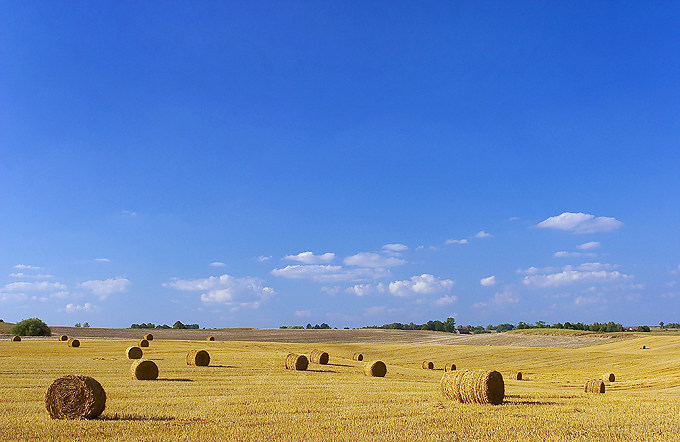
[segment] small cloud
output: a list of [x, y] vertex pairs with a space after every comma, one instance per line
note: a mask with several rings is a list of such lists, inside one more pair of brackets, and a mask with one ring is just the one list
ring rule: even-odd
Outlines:
[[488, 238], [492, 237], [492, 235], [488, 233], [483, 230], [480, 231], [473, 236], [476, 238]]
[[259, 262], [264, 262], [271, 259], [273, 257], [271, 256], [260, 256], [257, 258]]
[[423, 274], [418, 276], [414, 276], [409, 280], [395, 281], [388, 284], [389, 291], [392, 295], [399, 296], [407, 296], [416, 294], [425, 295], [440, 292], [445, 292], [451, 289], [454, 285], [454, 281], [449, 279], [441, 279], [430, 274]]
[[325, 293], [329, 295], [335, 295], [339, 293], [341, 289], [341, 286], [325, 286], [320, 288], [321, 292]]
[[263, 281], [257, 278], [252, 277], [236, 278], [225, 274], [218, 277], [212, 276], [208, 278], [189, 280], [181, 280], [177, 279], [168, 283], [164, 283], [163, 286], [168, 287], [182, 291], [188, 291], [205, 292], [200, 295], [201, 301], [206, 304], [221, 304], [230, 307], [230, 311], [236, 311], [243, 307], [258, 309], [261, 304], [277, 293], [271, 288], [263, 285]]
[[121, 210], [121, 212], [120, 213], [124, 215], [133, 217], [137, 216], [137, 213], [133, 211], [125, 210]]
[[595, 217], [595, 215], [582, 213], [565, 212], [560, 215], [551, 217], [539, 223], [536, 227], [543, 228], [548, 228], [569, 231], [578, 234], [605, 232], [611, 231], [621, 227], [624, 224], [612, 217]]
[[466, 239], [449, 239], [445, 241], [445, 244], [449, 245], [452, 244], [467, 244], [470, 242]]
[[518, 303], [520, 299], [518, 295], [516, 295], [506, 288], [503, 292], [497, 292], [491, 300], [484, 302], [480, 302], [473, 304], [473, 307], [478, 309], [490, 307], [496, 308], [501, 307], [506, 305]]
[[484, 278], [481, 279], [480, 282], [481, 285], [487, 287], [492, 286], [496, 284], [496, 279], [495, 275], [492, 276]]
[[226, 264], [222, 262], [217, 262], [212, 262], [208, 265], [210, 266], [215, 267], [225, 267], [226, 265]]
[[319, 255], [314, 255], [314, 253], [310, 251], [305, 251], [307, 252], [302, 252], [296, 255], [288, 255], [284, 257], [284, 259], [303, 263], [304, 264], [319, 264], [328, 263], [335, 258], [335, 253], [326, 253]]
[[294, 312], [295, 316], [299, 318], [306, 318], [311, 317], [312, 314], [311, 311], [307, 310], [299, 310]]
[[407, 250], [408, 250], [408, 246], [402, 244], [396, 243], [394, 244], [387, 244], [382, 247], [382, 250], [389, 253], [393, 253], [398, 254]]
[[108, 258], [95, 258], [94, 261], [99, 262], [108, 262], [106, 263], [110, 262], [110, 259]]
[[120, 277], [112, 278], [104, 280], [91, 280], [83, 282], [79, 286], [86, 289], [99, 296], [102, 300], [114, 293], [124, 292], [131, 283], [128, 279]]
[[450, 305], [456, 302], [457, 302], [457, 296], [451, 295], [446, 295], [440, 298], [439, 298], [433, 302], [434, 305], [441, 306]]
[[507, 221], [514, 221], [519, 220], [519, 217], [514, 216], [509, 218], [508, 217]]
[[36, 270], [41, 268], [37, 266], [36, 266], [21, 264], [16, 264], [18, 265], [14, 265], [13, 268], [21, 270]]
[[349, 293], [352, 293], [358, 296], [363, 296], [371, 294], [381, 294], [386, 292], [386, 286], [382, 283], [378, 283], [377, 285], [371, 284], [358, 284], [348, 288], [345, 290]]
[[397, 266], [405, 264], [407, 262], [402, 259], [394, 257], [387, 257], [376, 253], [362, 252], [355, 255], [345, 258], [343, 262], [347, 265], [353, 266], [375, 268], [384, 268]]
[[577, 257], [584, 256], [596, 256], [596, 254], [592, 253], [576, 252], [558, 251], [553, 254], [554, 257], [561, 258]]
[[12, 277], [17, 278], [22, 278], [26, 275], [22, 272], [14, 272], [16, 273], [12, 273], [8, 276]]
[[3, 291], [12, 292], [39, 291], [50, 291], [55, 290], [59, 291], [68, 289], [65, 285], [57, 282], [53, 283], [48, 282], [44, 281], [38, 282], [16, 282], [5, 285]]
[[592, 242], [588, 242], [578, 245], [577, 248], [581, 250], [590, 250], [595, 249], [600, 247], [600, 242], [594, 241], [590, 241]]
[[65, 306], [61, 311], [64, 311], [68, 313], [76, 313], [81, 312], [92, 313], [99, 312], [100, 308], [87, 302], [82, 305], [78, 305], [70, 303]]

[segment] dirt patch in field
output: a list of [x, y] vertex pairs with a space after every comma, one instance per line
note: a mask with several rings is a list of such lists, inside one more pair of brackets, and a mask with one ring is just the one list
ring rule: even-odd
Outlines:
[[[461, 335], [441, 332], [373, 329], [339, 330], [240, 329], [182, 330], [170, 330], [156, 329], [152, 331], [155, 340], [194, 340], [205, 341], [207, 336], [214, 336], [216, 341], [246, 341], [312, 343], [341, 343], [406, 344], [477, 345], [564, 348], [578, 348], [612, 342], [617, 339], [625, 339], [624, 335], [619, 337], [593, 335], [583, 336], [551, 336], [514, 333], [499, 333], [472, 335]], [[63, 334], [81, 339], [139, 339], [149, 330], [128, 329], [59, 327], [51, 327], [53, 335]]]

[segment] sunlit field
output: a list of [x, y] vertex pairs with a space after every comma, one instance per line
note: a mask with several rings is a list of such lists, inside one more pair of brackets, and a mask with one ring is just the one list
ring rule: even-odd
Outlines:
[[[143, 357], [155, 361], [161, 370], [157, 381], [132, 380], [124, 350], [138, 341], [117, 339], [105, 340], [81, 339], [81, 348], [70, 348], [55, 337], [48, 340], [26, 339], [17, 343], [4, 339], [0, 344], [0, 433], [3, 439], [102, 440], [498, 440], [672, 440], [680, 430], [680, 336], [645, 336], [581, 348], [534, 348], [510, 346], [387, 344], [314, 344], [231, 341], [220, 342], [152, 340]], [[89, 421], [51, 420], [45, 408], [44, 396], [53, 379], [69, 374], [90, 375], [101, 383], [107, 394], [106, 408], [100, 418]], [[442, 396], [439, 385], [445, 363], [456, 363], [457, 369], [478, 368], [501, 371], [505, 380], [506, 402], [499, 406], [456, 403]], [[315, 347], [330, 353], [329, 365], [310, 364], [307, 371], [284, 370], [284, 357], [291, 352], [309, 354]], [[386, 378], [370, 378], [363, 375], [363, 362], [352, 361], [353, 352], [363, 352], [367, 361], [382, 360], [388, 365]], [[616, 374], [616, 382], [606, 383], [606, 394], [587, 394], [582, 390], [586, 381], [609, 372]], [[187, 366], [185, 356], [190, 349], [207, 349], [211, 357], [210, 367]], [[433, 360], [436, 370], [422, 370], [423, 360]], [[522, 371], [524, 380], [514, 380], [517, 372]]]

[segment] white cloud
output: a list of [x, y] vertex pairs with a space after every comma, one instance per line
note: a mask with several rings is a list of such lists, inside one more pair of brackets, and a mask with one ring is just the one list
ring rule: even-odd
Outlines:
[[449, 239], [445, 241], [445, 244], [449, 245], [452, 244], [467, 244], [470, 242], [466, 239], [459, 239], [461, 240], [455, 239]]
[[82, 305], [78, 305], [70, 303], [65, 306], [61, 311], [64, 311], [68, 313], [87, 312], [99, 312], [100, 308], [87, 302]]
[[271, 275], [292, 279], [307, 279], [318, 282], [360, 281], [370, 279], [376, 279], [388, 276], [389, 272], [383, 269], [362, 268], [348, 269], [341, 266], [333, 265], [290, 265], [283, 268], [275, 269], [271, 271]]
[[633, 279], [633, 276], [624, 274], [617, 271], [608, 271], [613, 267], [607, 264], [593, 263], [587, 263], [575, 268], [571, 266], [566, 266], [561, 272], [545, 274], [536, 274], [525, 276], [523, 282], [526, 285], [541, 287], [558, 287], [580, 283], [606, 283], [616, 281], [627, 281]]
[[336, 285], [336, 286], [329, 287], [327, 286], [321, 287], [321, 291], [329, 295], [335, 295], [340, 292], [341, 288], [341, 287]]
[[456, 302], [457, 302], [457, 296], [453, 295], [446, 295], [440, 298], [439, 298], [433, 302], [434, 305], [441, 306], [450, 305]]
[[183, 280], [177, 279], [162, 285], [182, 291], [204, 291], [200, 296], [202, 303], [211, 304], [220, 304], [232, 307], [232, 312], [242, 307], [257, 308], [270, 297], [275, 295], [275, 291], [271, 288], [263, 285], [263, 281], [253, 277], [235, 278], [227, 274], [218, 277], [212, 276], [208, 278], [189, 280]]
[[355, 285], [346, 289], [347, 293], [352, 293], [358, 296], [363, 296], [373, 294], [377, 294], [375, 293], [381, 294], [386, 292], [386, 286], [382, 283], [378, 283], [377, 285], [371, 284], [361, 284]]
[[307, 318], [312, 316], [311, 311], [307, 310], [299, 310], [294, 312], [295, 316], [299, 318]]
[[480, 231], [473, 236], [476, 238], [488, 238], [492, 237], [492, 235], [488, 233], [483, 230]]
[[326, 253], [319, 255], [314, 255], [314, 253], [310, 251], [305, 251], [307, 252], [302, 252], [296, 255], [288, 255], [283, 258], [285, 259], [303, 263], [304, 264], [317, 264], [328, 263], [332, 261], [335, 257], [335, 253]]
[[13, 268], [21, 270], [33, 270], [40, 269], [40, 267], [30, 265], [18, 264], [16, 265], [14, 265]]
[[21, 278], [42, 279], [46, 279], [53, 278], [53, 275], [45, 274], [38, 274], [34, 275], [26, 274], [22, 272], [14, 272], [9, 275], [10, 277], [17, 278]]
[[392, 244], [387, 244], [382, 247], [382, 250], [386, 253], [393, 255], [399, 256], [404, 251], [408, 250], [408, 246], [407, 246], [403, 244], [396, 243]]
[[497, 292], [491, 300], [484, 302], [480, 302], [473, 304], [473, 308], [499, 307], [505, 306], [505, 305], [518, 303], [520, 299], [518, 295], [515, 294], [507, 288], [501, 292]]
[[423, 274], [419, 276], [413, 276], [410, 280], [394, 281], [389, 284], [389, 292], [396, 296], [424, 295], [441, 292], [445, 292], [451, 289], [455, 282], [447, 278], [443, 280], [430, 274]]
[[108, 258], [95, 258], [94, 261], [99, 262], [110, 262], [110, 259]]
[[12, 273], [8, 276], [12, 277], [17, 278], [22, 278], [26, 275], [22, 272], [14, 272], [16, 273]]
[[612, 231], [621, 227], [624, 224], [612, 217], [596, 217], [590, 214], [580, 213], [565, 212], [560, 215], [551, 217], [536, 225], [540, 228], [549, 228], [573, 232], [578, 234], [604, 232]]
[[359, 253], [344, 259], [344, 264], [353, 266], [377, 268], [384, 268], [397, 266], [405, 264], [407, 262], [402, 259], [394, 257], [387, 257], [377, 253], [365, 252], [361, 252]]
[[99, 296], [102, 300], [109, 296], [110, 294], [124, 292], [131, 283], [128, 279], [120, 277], [117, 277], [104, 280], [91, 280], [83, 282], [79, 286]]
[[495, 283], [496, 285], [496, 279], [495, 275], [492, 275], [492, 276], [484, 278], [481, 279], [480, 282], [481, 285], [486, 287], [493, 286]]
[[593, 253], [577, 252], [558, 251], [553, 254], [554, 257], [563, 258], [573, 257], [588, 256], [592, 257], [597, 255]]
[[576, 247], [581, 250], [590, 250], [595, 249], [600, 247], [600, 242], [595, 241], [592, 241], [581, 244]]
[[519, 269], [515, 272], [518, 274], [522, 274], [531, 275], [539, 273], [544, 273], [557, 271], [559, 269], [555, 267], [536, 268], [538, 267], [532, 267], [522, 270], [524, 269]]
[[226, 265], [225, 263], [221, 262], [214, 261], [216, 262], [210, 262], [209, 266], [216, 267], [225, 267]]
[[44, 281], [38, 282], [17, 282], [8, 284], [4, 287], [3, 291], [11, 291], [15, 292], [22, 291], [49, 291], [54, 290], [58, 291], [67, 289], [66, 285], [57, 282], [53, 283], [48, 282]]
[[257, 258], [259, 262], [264, 262], [271, 259], [273, 257], [271, 256], [260, 256]]

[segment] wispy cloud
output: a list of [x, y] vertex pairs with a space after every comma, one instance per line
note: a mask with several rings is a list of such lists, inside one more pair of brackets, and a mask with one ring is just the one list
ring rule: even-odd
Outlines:
[[111, 261], [109, 258], [95, 258], [94, 261], [99, 262], [105, 262], [107, 263]]
[[225, 267], [226, 265], [225, 263], [216, 261], [210, 263], [209, 266], [214, 267]]
[[493, 275], [488, 277], [480, 279], [480, 285], [487, 287], [492, 286], [496, 284], [496, 279], [495, 275]]
[[398, 255], [407, 250], [408, 250], [408, 246], [407, 246], [403, 244], [396, 243], [392, 243], [394, 244], [385, 244], [382, 248], [383, 252], [390, 254]]
[[99, 307], [88, 302], [87, 302], [82, 305], [80, 305], [69, 303], [60, 311], [64, 311], [68, 313], [77, 313], [81, 312], [90, 313], [95, 313], [101, 310]]
[[307, 310], [299, 310], [294, 312], [295, 316], [299, 318], [308, 318], [312, 316], [312, 315], [311, 311]]
[[442, 297], [437, 299], [433, 302], [434, 305], [439, 306], [443, 306], [450, 305], [457, 302], [458, 298], [454, 295], [446, 295]]
[[12, 292], [23, 292], [42, 291], [40, 292], [49, 291], [57, 291], [66, 290], [67, 286], [61, 283], [55, 282], [40, 281], [38, 282], [16, 282], [5, 285], [3, 291]]
[[21, 270], [36, 270], [41, 268], [37, 266], [36, 266], [21, 264], [16, 264], [18, 265], [14, 265], [13, 268]]
[[114, 293], [124, 292], [131, 284], [130, 280], [122, 277], [117, 277], [104, 280], [90, 280], [79, 284], [79, 287], [83, 288], [99, 296], [102, 300]]
[[451, 289], [454, 285], [454, 281], [449, 279], [441, 279], [430, 274], [423, 274], [418, 276], [413, 276], [411, 279], [391, 282], [388, 287], [389, 291], [392, 295], [404, 297], [414, 295], [425, 295], [445, 292]]
[[581, 244], [576, 247], [581, 250], [590, 250], [595, 249], [600, 247], [600, 242], [595, 241], [592, 241]]
[[491, 234], [486, 232], [483, 230], [480, 231], [473, 236], [476, 238], [489, 238], [493, 236]]
[[358, 284], [353, 286], [346, 289], [347, 292], [354, 294], [358, 296], [364, 296], [372, 294], [381, 294], [387, 292], [387, 287], [383, 283], [373, 284]]
[[381, 268], [353, 268], [349, 269], [338, 265], [290, 265], [283, 268], [275, 269], [271, 271], [271, 275], [292, 279], [307, 279], [318, 282], [364, 281], [378, 279], [389, 275], [389, 271]]
[[331, 262], [335, 257], [335, 253], [325, 253], [320, 255], [316, 255], [310, 251], [302, 252], [295, 255], [288, 255], [283, 258], [287, 260], [299, 262], [305, 264], [322, 264]]
[[449, 239], [445, 241], [445, 244], [449, 245], [454, 244], [467, 244], [470, 242], [466, 239]]
[[633, 279], [633, 275], [627, 275], [611, 269], [613, 266], [607, 264], [595, 263], [587, 263], [577, 267], [567, 266], [559, 272], [553, 273], [526, 275], [523, 280], [524, 285], [540, 287], [558, 287], [581, 283], [586, 283], [590, 284], [597, 283], [603, 283], [615, 281], [628, 281]]
[[520, 300], [519, 296], [511, 291], [511, 290], [507, 288], [500, 292], [495, 293], [493, 297], [488, 301], [473, 303], [473, 307], [478, 309], [487, 308], [496, 308], [506, 306], [506, 305], [518, 303]]
[[273, 257], [271, 256], [260, 256], [257, 258], [259, 262], [264, 262], [271, 259]]
[[367, 252], [361, 252], [359, 253], [348, 257], [343, 260], [345, 265], [374, 268], [385, 268], [403, 265], [407, 262], [402, 259], [390, 256], [385, 256], [377, 253]]
[[236, 278], [226, 274], [216, 277], [215, 275], [208, 278], [189, 280], [176, 279], [170, 282], [162, 284], [163, 286], [172, 288], [183, 291], [187, 291], [204, 292], [199, 296], [202, 302], [208, 304], [220, 304], [228, 306], [233, 310], [237, 310], [243, 307], [252, 308], [259, 308], [261, 304], [276, 294], [272, 288], [264, 285], [261, 279], [253, 277]]
[[621, 227], [624, 224], [612, 217], [597, 217], [591, 214], [579, 213], [565, 212], [559, 215], [551, 217], [537, 224], [537, 227], [554, 229], [568, 231], [579, 234], [605, 232], [611, 231]]
[[584, 256], [588, 256], [592, 257], [597, 255], [594, 253], [578, 252], [558, 251], [553, 254], [554, 257], [560, 258], [579, 257]]

